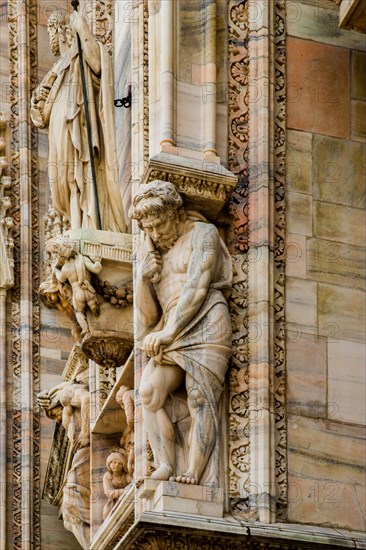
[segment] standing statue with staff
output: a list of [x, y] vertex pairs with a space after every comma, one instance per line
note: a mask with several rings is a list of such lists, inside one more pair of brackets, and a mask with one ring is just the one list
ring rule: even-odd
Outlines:
[[70, 16], [65, 11], [59, 10], [52, 14], [48, 22], [48, 28], [52, 53], [60, 58], [46, 75], [32, 96], [31, 107], [31, 118], [37, 128], [48, 128], [49, 147], [48, 170], [52, 204], [55, 210], [70, 221], [71, 229], [87, 228], [111, 231], [126, 232], [126, 227], [118, 181], [118, 167], [115, 140], [113, 101], [114, 86], [111, 59], [104, 45], [95, 40], [85, 20], [77, 11], [78, 1], [73, 0], [74, 11]]

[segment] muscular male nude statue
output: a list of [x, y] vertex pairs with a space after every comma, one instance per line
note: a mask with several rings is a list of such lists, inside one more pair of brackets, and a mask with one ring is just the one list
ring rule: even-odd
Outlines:
[[[231, 326], [227, 304], [224, 294], [230, 289], [232, 276], [231, 258], [215, 226], [209, 222], [199, 213], [185, 210], [182, 198], [172, 183], [156, 181], [140, 187], [133, 201], [132, 215], [146, 235], [145, 250], [138, 269], [136, 302], [141, 323], [151, 331], [144, 339], [142, 346], [150, 359], [143, 373], [139, 390], [144, 412], [148, 435], [157, 468], [151, 477], [160, 480], [172, 479], [182, 483], [199, 484], [205, 469], [210, 468], [212, 483], [217, 478], [218, 442], [218, 405], [231, 352]], [[187, 394], [187, 403], [191, 418], [191, 426], [188, 443], [189, 451], [187, 470], [180, 472], [175, 472], [175, 434], [173, 424], [164, 407], [167, 396], [184, 382]]]

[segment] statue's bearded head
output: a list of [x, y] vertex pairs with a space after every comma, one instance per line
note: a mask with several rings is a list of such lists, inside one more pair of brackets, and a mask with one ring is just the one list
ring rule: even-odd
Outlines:
[[179, 223], [185, 221], [186, 217], [186, 213], [183, 204], [183, 200], [172, 183], [156, 180], [148, 184], [143, 185], [139, 188], [135, 196], [131, 211], [131, 217], [137, 220], [139, 226], [153, 241], [158, 249], [162, 251], [170, 249], [174, 245], [178, 238], [178, 229]]
[[48, 20], [48, 25], [47, 29], [49, 34], [51, 50], [52, 54], [56, 56], [60, 56], [60, 42], [61, 42], [70, 46], [75, 39], [75, 35], [70, 26], [69, 21], [69, 14], [64, 10], [56, 10], [52, 14]]

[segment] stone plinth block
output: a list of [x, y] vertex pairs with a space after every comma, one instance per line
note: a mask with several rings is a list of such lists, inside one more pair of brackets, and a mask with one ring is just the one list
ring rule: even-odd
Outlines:
[[223, 489], [216, 489], [206, 486], [190, 485], [179, 483], [172, 481], [162, 481], [151, 479], [145, 479], [137, 494], [139, 498], [146, 501], [146, 511], [163, 512], [178, 512], [192, 514], [198, 514], [204, 516], [223, 517]]

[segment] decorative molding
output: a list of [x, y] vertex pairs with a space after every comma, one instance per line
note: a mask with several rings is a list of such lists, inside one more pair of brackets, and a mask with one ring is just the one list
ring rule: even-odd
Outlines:
[[149, 29], [149, 11], [148, 0], [143, 0], [143, 76], [143, 157], [145, 162], [147, 162], [149, 158], [149, 51], [148, 47]]
[[113, 285], [108, 281], [102, 281], [95, 275], [92, 279], [92, 284], [97, 293], [103, 297], [103, 299], [110, 303], [114, 307], [118, 309], [122, 307], [127, 307], [133, 304], [133, 285], [122, 286], [120, 289]]
[[229, 121], [229, 169], [238, 176], [238, 185], [234, 188], [229, 204], [229, 211], [232, 219], [229, 241], [229, 245], [233, 258], [234, 275], [232, 291], [229, 304], [233, 328], [233, 356], [229, 373], [229, 495], [232, 512], [246, 512], [248, 508], [248, 499], [246, 489], [250, 481], [249, 405], [248, 310], [248, 242], [249, 224], [248, 199], [248, 156], [249, 98], [248, 81], [249, 77], [248, 40], [248, 1], [230, 0], [228, 7], [229, 13]]
[[85, 371], [89, 368], [89, 364], [88, 359], [83, 352], [79, 343], [75, 343], [70, 353], [69, 357], [65, 366], [62, 375], [62, 380], [67, 381], [75, 380], [81, 373]]
[[[38, 410], [34, 408], [35, 396], [39, 392], [40, 370], [40, 351], [39, 344], [40, 322], [39, 300], [37, 292], [39, 284], [39, 235], [37, 131], [30, 127], [29, 109], [31, 92], [36, 87], [38, 78], [37, 55], [37, 1], [31, 0], [26, 3], [10, 0], [8, 4], [10, 92], [11, 160], [12, 202], [14, 225], [13, 235], [16, 254], [14, 270], [14, 286], [12, 292], [12, 315], [11, 322], [13, 386], [13, 413], [11, 450], [13, 471], [12, 490], [8, 496], [12, 501], [12, 533], [10, 537], [14, 548], [22, 547], [31, 540], [34, 550], [40, 549], [40, 423]], [[33, 291], [29, 297], [29, 287]], [[32, 379], [32, 388], [28, 387]], [[23, 76], [28, 74], [28, 80]], [[28, 218], [26, 223], [23, 216]]]
[[203, 161], [181, 158], [179, 164], [176, 163], [176, 156], [166, 153], [161, 153], [150, 159], [142, 181], [148, 183], [155, 180], [169, 181], [175, 185], [180, 193], [184, 196], [187, 209], [191, 208], [200, 211], [209, 218], [216, 218], [224, 206], [228, 201], [237, 182], [237, 177], [222, 166], [214, 163]]
[[56, 422], [54, 428], [49, 457], [42, 494], [42, 498], [52, 505], [59, 505], [59, 495], [67, 475], [70, 465], [68, 457], [69, 457], [71, 450], [71, 445], [65, 429], [61, 423]]
[[[257, 191], [257, 179], [248, 172], [249, 151], [254, 151], [252, 161], [260, 167], [267, 159], [255, 154], [259, 129], [257, 120], [250, 120], [250, 100], [248, 88], [249, 71], [253, 63], [260, 64], [257, 58], [249, 59], [248, 47], [250, 33], [256, 40], [271, 41], [272, 31], [266, 36], [253, 22], [253, 29], [248, 20], [249, 1], [232, 0], [229, 4], [229, 103], [230, 109], [229, 132], [229, 169], [239, 176], [239, 182], [232, 195], [229, 206], [232, 221], [229, 245], [233, 255], [234, 271], [234, 281], [230, 304], [233, 327], [233, 357], [229, 380], [230, 384], [229, 409], [230, 436], [229, 479], [231, 510], [249, 518], [258, 516], [256, 500], [252, 498], [250, 488], [258, 485], [261, 474], [254, 470], [259, 457], [251, 456], [251, 438], [255, 437], [249, 413], [256, 407], [266, 406], [258, 392], [255, 379], [251, 380], [248, 371], [256, 373], [256, 357], [250, 358], [248, 342], [250, 338], [249, 329], [248, 310], [254, 311], [252, 301], [248, 294], [248, 277], [255, 277], [255, 266], [249, 263], [248, 252], [264, 246], [255, 242], [255, 232], [258, 225], [267, 226], [270, 240], [274, 240], [274, 255], [268, 267], [274, 273], [273, 289], [268, 289], [269, 296], [273, 293], [274, 318], [267, 323], [273, 323], [273, 337], [268, 361], [269, 369], [274, 368], [274, 382], [270, 389], [274, 402], [274, 412], [275, 456], [273, 452], [263, 460], [271, 462], [274, 473], [276, 489], [276, 518], [286, 519], [287, 495], [286, 422], [285, 415], [285, 314], [284, 310], [285, 274], [284, 254], [285, 242], [285, 206], [284, 193], [286, 130], [285, 61], [285, 0], [276, 0], [273, 7], [274, 35], [273, 54], [269, 45], [266, 54], [269, 58], [264, 62], [270, 65], [274, 78], [273, 99], [254, 106], [269, 111], [269, 120], [273, 119], [273, 131], [269, 128], [265, 139], [274, 144], [268, 148], [275, 151], [269, 162], [274, 162], [273, 181], [268, 173], [263, 174], [264, 181], [274, 189], [274, 223], [269, 227], [269, 220], [255, 218], [258, 214], [249, 210], [249, 200], [254, 203]], [[273, 490], [269, 496], [268, 509], [272, 507]], [[249, 249], [250, 237], [254, 244]], [[261, 321], [253, 317], [252, 323]], [[254, 56], [259, 55], [253, 46]], [[253, 66], [253, 71], [261, 70]], [[249, 199], [249, 190], [253, 194]], [[259, 491], [267, 492], [261, 487]]]
[[275, 87], [274, 108], [275, 122], [274, 151], [275, 167], [274, 174], [275, 196], [275, 225], [274, 262], [275, 266], [274, 295], [274, 306], [275, 310], [274, 325], [274, 347], [275, 390], [274, 394], [275, 408], [275, 423], [276, 483], [277, 487], [276, 510], [277, 520], [285, 521], [287, 517], [288, 491], [287, 482], [287, 438], [286, 415], [286, 393], [285, 308], [285, 187], [286, 165], [286, 5], [285, 0], [275, 0], [275, 61]]
[[107, 48], [110, 55], [113, 55], [113, 44], [114, 40], [113, 37], [114, 15], [113, 13], [114, 9], [114, 4], [113, 0], [96, 0], [95, 9], [95, 35], [98, 41], [104, 44]]

